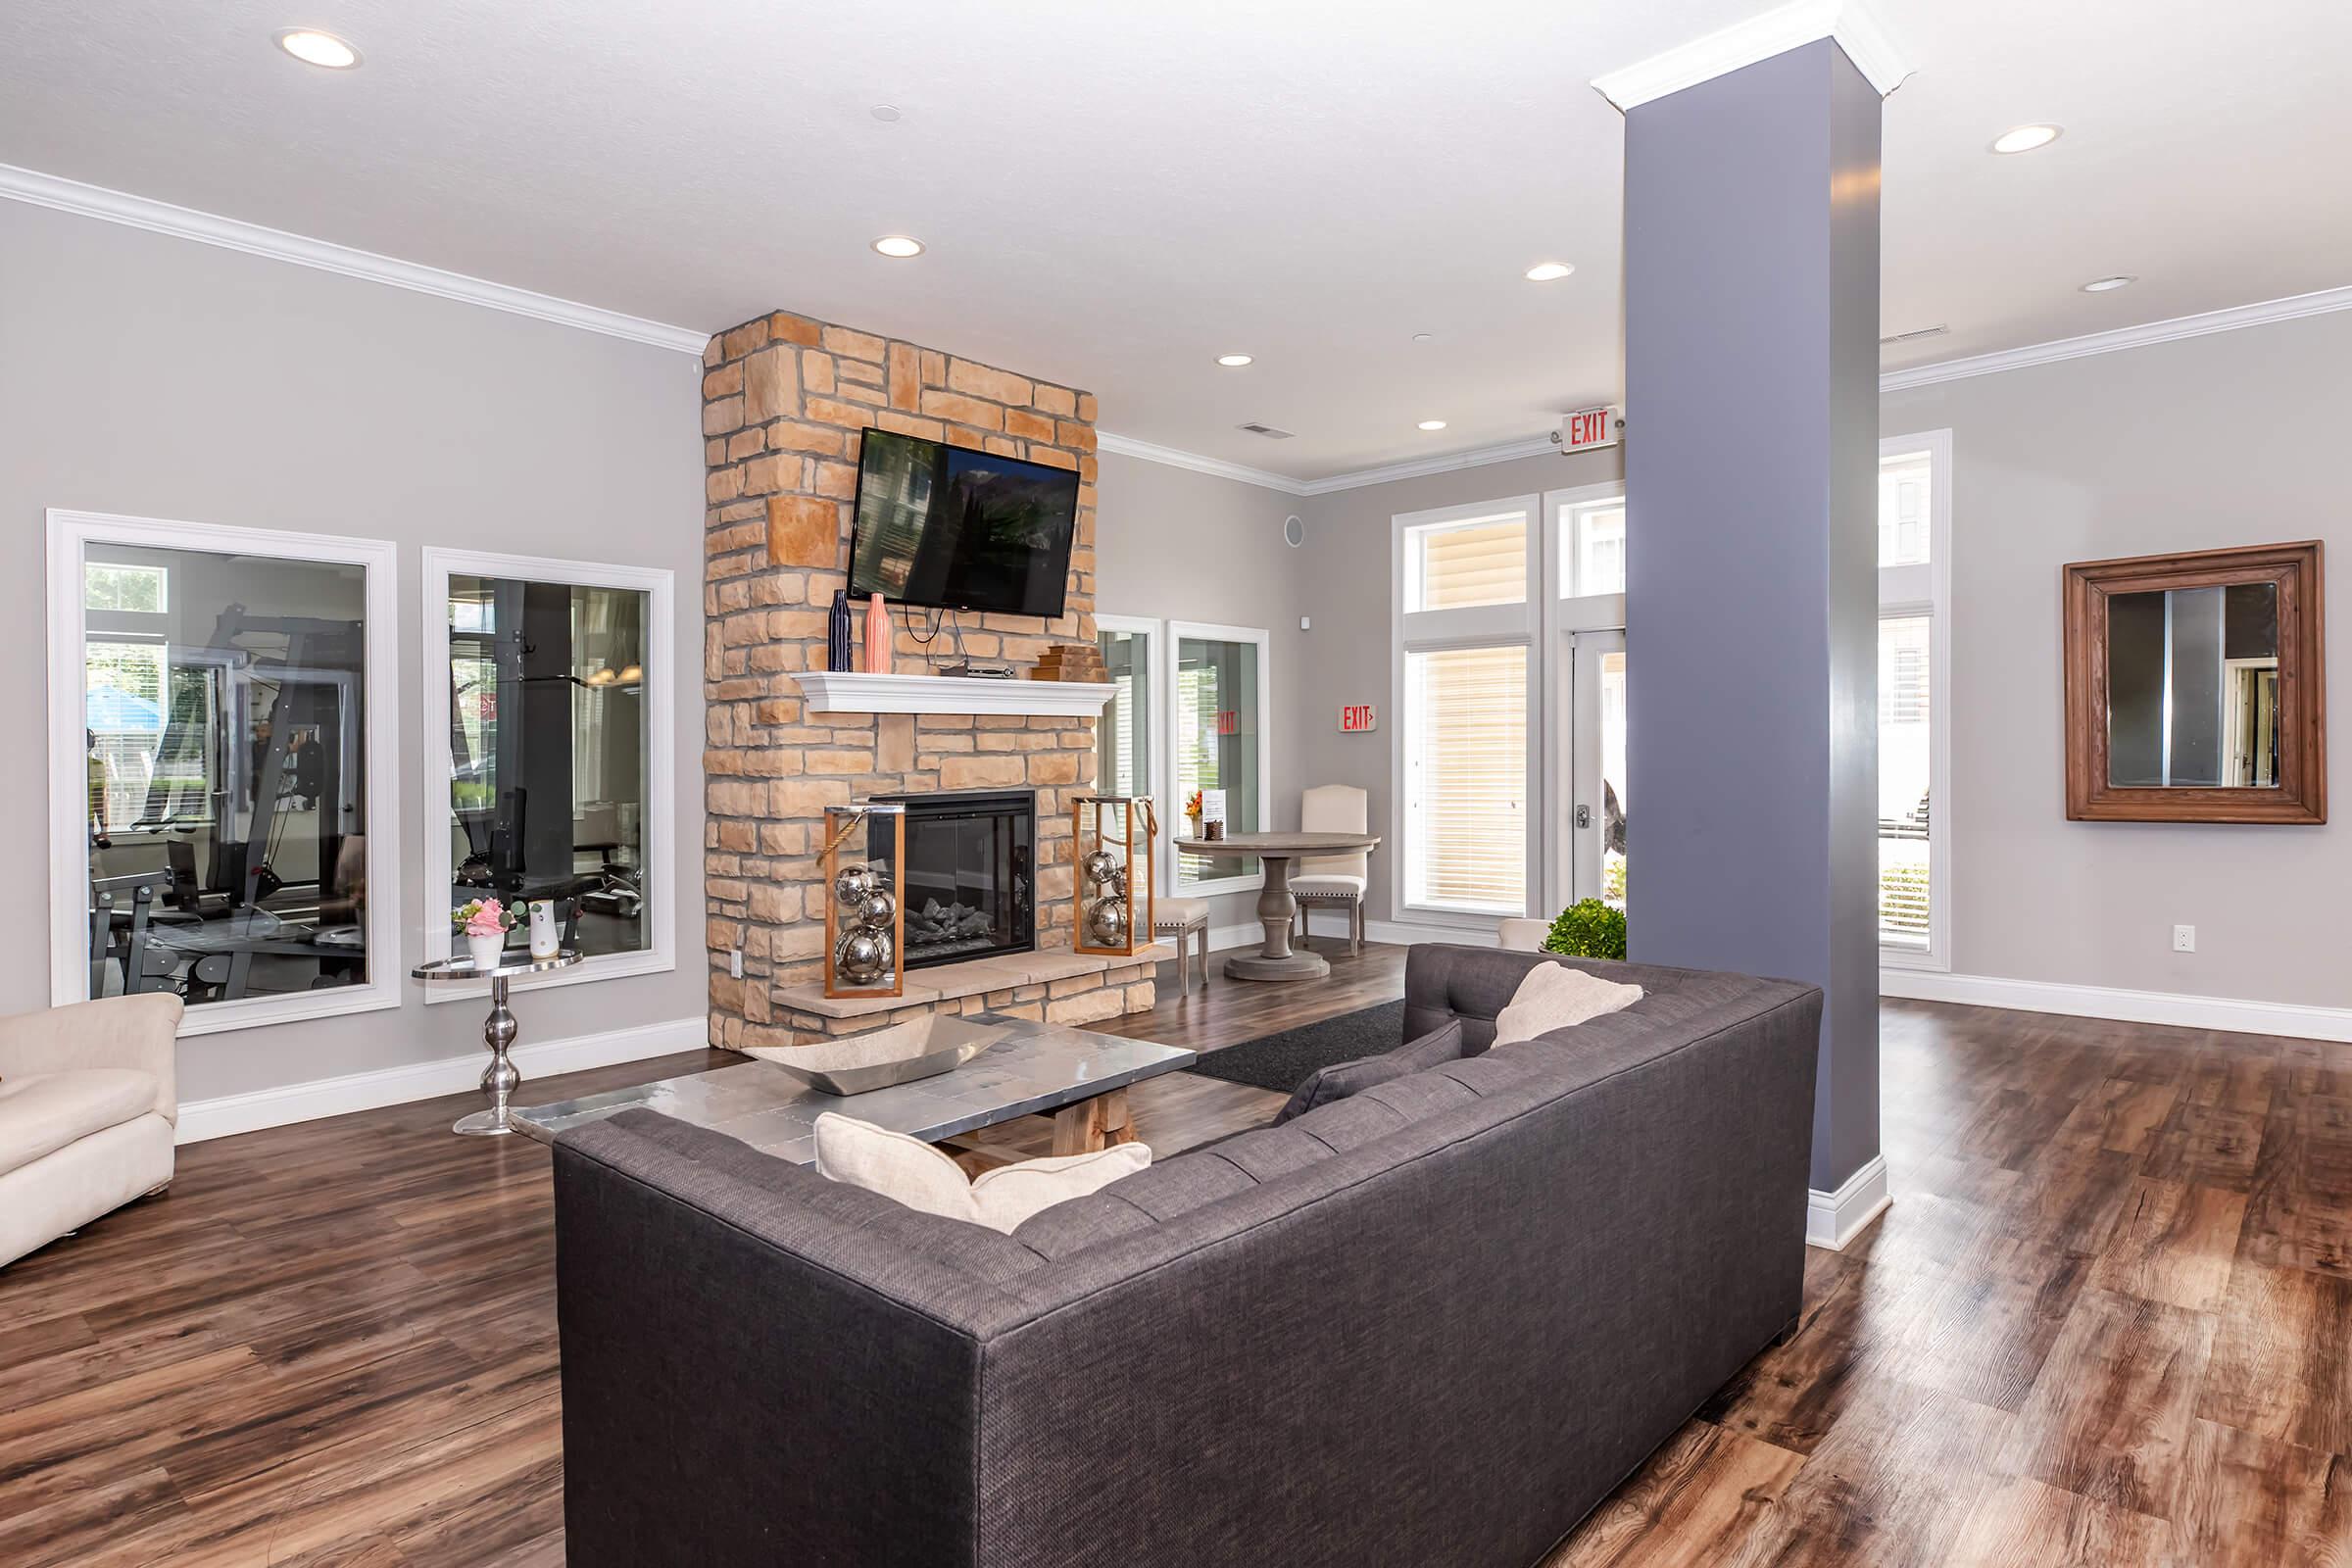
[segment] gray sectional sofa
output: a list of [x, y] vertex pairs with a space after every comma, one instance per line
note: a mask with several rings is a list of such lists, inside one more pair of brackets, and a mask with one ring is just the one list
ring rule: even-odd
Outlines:
[[[1649, 993], [1628, 1010], [1406, 1077], [1152, 1168], [1034, 1217], [1009, 1236], [914, 1211], [651, 1112], [632, 1111], [565, 1135], [555, 1151], [568, 1551], [573, 1568], [818, 1564], [982, 1568], [1531, 1564], [1798, 1314], [1820, 992], [1794, 983], [1625, 964], [1593, 965]], [[1406, 1037], [1459, 1016], [1477, 1048], [1537, 955], [1423, 945], [1408, 956]]]

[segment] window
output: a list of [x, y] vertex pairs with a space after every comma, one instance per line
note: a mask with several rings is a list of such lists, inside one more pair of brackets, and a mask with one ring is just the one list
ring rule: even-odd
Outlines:
[[1624, 593], [1626, 585], [1626, 509], [1622, 496], [1581, 503], [1562, 501], [1558, 510], [1561, 536], [1559, 595], [1566, 598]]
[[55, 900], [53, 1002], [156, 991], [182, 996], [190, 1033], [399, 1004], [395, 855], [394, 550], [384, 543], [53, 511], [50, 515], [52, 873], [55, 887], [87, 889], [86, 897]]
[[[427, 550], [424, 588], [437, 618], [427, 654], [424, 724], [428, 776], [445, 781], [427, 810], [427, 853], [428, 949], [441, 956], [455, 941], [444, 911], [469, 900], [495, 898], [510, 906], [547, 901], [565, 943], [588, 960], [539, 983], [570, 982], [672, 967], [670, 874], [670, 573], [653, 569]], [[509, 945], [525, 945], [526, 927], [518, 921]]]
[[1516, 604], [1526, 600], [1528, 513], [1515, 510], [1412, 526], [1406, 535], [1406, 607], [1415, 612]]
[[1879, 495], [1880, 601], [1878, 678], [1880, 928], [1883, 962], [1948, 969], [1949, 843], [1948, 826], [1948, 710], [1949, 431], [1882, 441]]
[[1391, 705], [1399, 728], [1392, 762], [1393, 799], [1398, 802], [1393, 901], [1397, 917], [1419, 916], [1422, 923], [1474, 927], [1495, 913], [1523, 914], [1533, 892], [1529, 870], [1539, 830], [1530, 726], [1538, 684], [1535, 633], [1542, 612], [1529, 588], [1544, 583], [1543, 498], [1528, 495], [1393, 518], [1396, 584]]
[[1404, 662], [1404, 902], [1411, 907], [1518, 915], [1526, 905], [1528, 646], [1521, 644], [1406, 652]]
[[1152, 730], [1156, 644], [1153, 621], [1128, 622], [1109, 616], [1098, 616], [1098, 638], [1112, 692], [1099, 722], [1097, 787], [1106, 794], [1132, 796], [1152, 795]]
[[[1202, 792], [1207, 816], [1221, 815], [1229, 833], [1259, 831], [1269, 823], [1270, 760], [1266, 748], [1270, 636], [1263, 630], [1171, 622], [1167, 634], [1176, 657], [1170, 676], [1174, 819], [1195, 791]], [[1176, 858], [1175, 887], [1182, 894], [1237, 890], [1256, 886], [1263, 872], [1255, 859], [1212, 861], [1193, 855]]]
[[169, 568], [161, 564], [85, 563], [83, 604], [84, 610], [160, 614], [168, 611]]

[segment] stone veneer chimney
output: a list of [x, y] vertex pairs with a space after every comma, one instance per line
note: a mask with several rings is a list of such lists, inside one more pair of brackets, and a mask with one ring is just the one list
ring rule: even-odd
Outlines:
[[[1037, 933], [1040, 950], [1068, 949], [1071, 939], [1070, 796], [1096, 777], [1094, 719], [1012, 715], [808, 713], [791, 672], [824, 668], [827, 608], [846, 571], [861, 430], [872, 426], [1077, 470], [1082, 480], [1064, 617], [958, 616], [965, 654], [1028, 662], [1054, 641], [1091, 641], [1095, 634], [1096, 397], [881, 336], [777, 312], [714, 336], [704, 353], [703, 420], [706, 443], [707, 946], [710, 961], [710, 1042], [721, 1046], [791, 1044], [842, 1024], [790, 1013], [777, 993], [820, 978], [823, 923], [818, 856], [823, 806], [874, 794], [1027, 786], [1038, 792]], [[925, 653], [897, 626], [898, 668], [920, 671]], [[1024, 1009], [1047, 995], [1043, 984], [984, 999]], [[729, 975], [729, 952], [743, 951], [743, 978]], [[1092, 1013], [1121, 1011], [1115, 992]]]

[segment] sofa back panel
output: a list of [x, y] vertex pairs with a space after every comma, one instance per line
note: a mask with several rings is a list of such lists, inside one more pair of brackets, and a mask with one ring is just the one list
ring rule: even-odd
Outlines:
[[722, 1133], [635, 1108], [563, 1135], [597, 1157], [620, 1164], [689, 1202], [699, 1203], [773, 1243], [821, 1262], [840, 1262], [871, 1276], [903, 1299], [960, 1320], [976, 1298], [1001, 1301], [989, 1285], [1034, 1270], [1040, 1255], [1000, 1231], [915, 1210], [877, 1193], [825, 1179], [812, 1168], [775, 1158]]
[[[1698, 1038], [1613, 1042], [1618, 1069], [1574, 1085], [1563, 1047], [1530, 1042], [1501, 1060], [1521, 1075], [1475, 1102], [1152, 1228], [1060, 1259], [1008, 1288], [1074, 1293], [989, 1340], [981, 1384], [981, 1551], [986, 1560], [1050, 1568], [1099, 1561], [1098, 1520], [1120, 1520], [1121, 1562], [1140, 1568], [1262, 1559], [1275, 1542], [1285, 1565], [1531, 1562], [1799, 1308], [1818, 992], [1761, 991], [1761, 1007], [1716, 1009]], [[1087, 1473], [1089, 1507], [1073, 1513], [1053, 1476]]]
[[1313, 1138], [1327, 1152], [1345, 1152], [1395, 1133], [1405, 1125], [1407, 1119], [1389, 1103], [1359, 1094], [1326, 1103], [1287, 1124]]

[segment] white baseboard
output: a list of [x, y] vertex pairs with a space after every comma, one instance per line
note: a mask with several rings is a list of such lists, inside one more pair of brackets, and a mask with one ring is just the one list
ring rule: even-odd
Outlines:
[[1810, 1189], [1806, 1228], [1806, 1245], [1839, 1251], [1892, 1202], [1884, 1156], [1874, 1156], [1834, 1193]]
[[1489, 919], [1480, 924], [1457, 926], [1430, 923], [1371, 920], [1367, 922], [1366, 936], [1368, 941], [1406, 946], [1428, 943], [1446, 943], [1477, 947], [1493, 947], [1496, 945], [1496, 920]]
[[[478, 1049], [466, 1054], [185, 1103], [180, 1107], [175, 1142], [182, 1145], [272, 1127], [475, 1090], [487, 1059]], [[706, 1016], [697, 1016], [518, 1047], [512, 1054], [527, 1084], [533, 1079], [701, 1049], [709, 1036]]]
[[1882, 968], [1880, 982], [1881, 996], [2213, 1030], [2352, 1042], [2352, 1009], [2101, 987], [1909, 969]]

